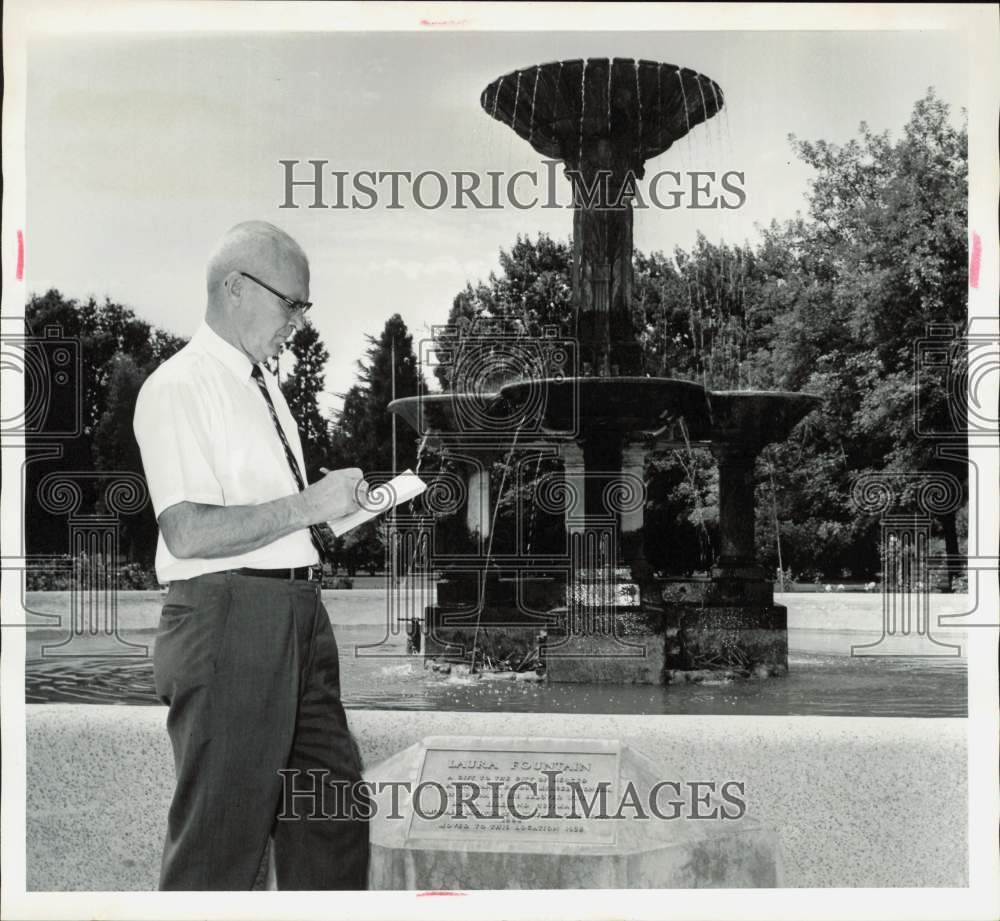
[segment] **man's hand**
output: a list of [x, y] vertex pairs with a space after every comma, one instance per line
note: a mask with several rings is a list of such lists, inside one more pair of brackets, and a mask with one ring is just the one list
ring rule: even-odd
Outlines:
[[302, 491], [257, 505], [247, 506], [213, 506], [183, 501], [164, 510], [158, 520], [167, 547], [176, 558], [213, 558], [236, 555], [250, 551], [311, 525], [337, 519], [356, 511], [367, 496], [368, 488], [360, 468], [348, 468], [332, 471], [322, 469], [326, 476]]
[[331, 471], [324, 468], [320, 468], [324, 474], [323, 478], [307, 487], [300, 495], [308, 507], [309, 525], [337, 519], [357, 511], [368, 494], [368, 487], [364, 480], [363, 472], [358, 468], [345, 468]]

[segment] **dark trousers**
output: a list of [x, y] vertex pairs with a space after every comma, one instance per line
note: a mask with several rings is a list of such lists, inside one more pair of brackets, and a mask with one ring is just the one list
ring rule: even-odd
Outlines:
[[[273, 865], [279, 890], [366, 889], [369, 826], [362, 818], [350, 818], [351, 798], [338, 800], [347, 818], [316, 818], [315, 802], [306, 797], [289, 798], [285, 791], [309, 789], [317, 776], [341, 789], [360, 780], [361, 764], [340, 699], [338, 650], [317, 583], [249, 577], [230, 572], [212, 574], [172, 583], [164, 604], [154, 654], [156, 692], [169, 707], [167, 726], [174, 752], [176, 787], [169, 813], [160, 884], [162, 890], [250, 890], [270, 836], [273, 842]], [[286, 768], [301, 775], [278, 774]]]

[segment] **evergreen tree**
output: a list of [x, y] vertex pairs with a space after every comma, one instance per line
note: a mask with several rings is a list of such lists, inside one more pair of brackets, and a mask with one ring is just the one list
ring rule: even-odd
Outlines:
[[281, 383], [281, 388], [293, 417], [298, 425], [306, 468], [307, 480], [311, 482], [322, 476], [319, 467], [330, 467], [332, 443], [329, 423], [319, 408], [318, 398], [325, 385], [325, 366], [330, 356], [315, 327], [307, 320], [301, 329], [297, 330], [286, 347], [295, 357], [294, 368]]
[[[358, 362], [358, 380], [344, 395], [344, 400], [332, 432], [330, 454], [332, 467], [359, 467], [375, 481], [387, 481], [393, 469], [392, 438], [393, 415], [387, 410], [392, 398], [394, 375], [396, 398], [411, 397], [423, 392], [424, 386], [411, 335], [400, 315], [395, 314], [387, 320], [379, 337], [369, 336], [365, 357]], [[344, 560], [350, 575], [360, 567], [383, 567], [385, 530], [376, 519], [347, 534], [342, 544]], [[405, 422], [397, 420], [396, 471], [417, 467], [417, 437]]]
[[[96, 426], [93, 437], [93, 452], [95, 469], [102, 471], [116, 471], [143, 472], [142, 459], [133, 429], [133, 419], [139, 391], [149, 372], [139, 367], [131, 356], [122, 352], [116, 352], [109, 362], [106, 402], [106, 408]], [[120, 523], [120, 549], [131, 562], [141, 556], [148, 556], [157, 539], [157, 526], [151, 508], [147, 507], [135, 515], [124, 516]]]
[[[368, 345], [365, 358], [358, 361], [360, 390], [364, 397], [363, 409], [359, 407], [357, 426], [365, 452], [366, 465], [360, 465], [366, 470], [387, 472], [393, 470], [392, 441], [393, 414], [387, 410], [393, 398], [393, 378], [396, 399], [417, 395], [424, 388], [413, 345], [413, 338], [399, 314], [394, 314], [386, 322], [379, 337], [367, 336]], [[397, 448], [395, 469], [400, 470], [415, 467], [417, 446], [414, 433], [403, 424], [397, 421]]]

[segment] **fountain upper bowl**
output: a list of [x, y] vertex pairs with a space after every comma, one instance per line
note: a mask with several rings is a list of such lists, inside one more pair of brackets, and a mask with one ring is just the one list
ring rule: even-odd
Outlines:
[[724, 103], [723, 91], [713, 80], [689, 68], [654, 61], [625, 58], [588, 58], [552, 62], [522, 68], [493, 80], [481, 93], [480, 102], [485, 112], [512, 129], [542, 155], [576, 164], [589, 141], [608, 138], [629, 151], [630, 166], [641, 168], [642, 162], [668, 149], [677, 140], [720, 111]]

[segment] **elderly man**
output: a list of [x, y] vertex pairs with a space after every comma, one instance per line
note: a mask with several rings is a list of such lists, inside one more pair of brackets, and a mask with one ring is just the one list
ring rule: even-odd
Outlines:
[[318, 779], [342, 790], [360, 780], [360, 764], [340, 699], [338, 649], [321, 599], [318, 569], [330, 532], [324, 523], [355, 511], [366, 487], [360, 469], [335, 470], [307, 486], [297, 428], [274, 377], [262, 365], [303, 322], [309, 295], [309, 262], [299, 245], [276, 226], [248, 221], [229, 230], [208, 262], [206, 318], [188, 344], [153, 373], [140, 391], [134, 424], [160, 533], [155, 566], [161, 582], [169, 583], [153, 657], [157, 693], [169, 707], [167, 726], [174, 752], [176, 779], [161, 870], [161, 890], [251, 889], [270, 835], [274, 873], [280, 889], [365, 889], [368, 857], [368, 827], [357, 815], [366, 805], [341, 796], [339, 818], [305, 819], [315, 808], [306, 797], [297, 799], [300, 818], [277, 817], [284, 784], [295, 775], [294, 790], [309, 790]]

